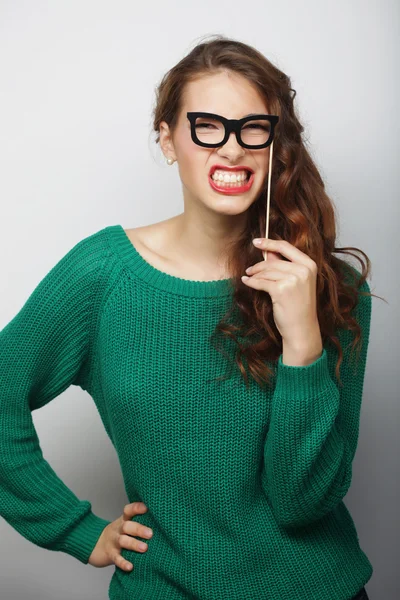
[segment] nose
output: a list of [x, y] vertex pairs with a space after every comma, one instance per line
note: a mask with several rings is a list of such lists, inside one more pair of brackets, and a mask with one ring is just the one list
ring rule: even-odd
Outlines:
[[231, 132], [227, 142], [217, 150], [217, 154], [224, 157], [228, 158], [231, 162], [235, 162], [237, 159], [245, 154], [245, 150], [237, 141], [235, 133]]

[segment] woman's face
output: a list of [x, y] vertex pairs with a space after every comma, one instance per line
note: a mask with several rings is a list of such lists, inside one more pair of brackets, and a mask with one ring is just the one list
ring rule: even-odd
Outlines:
[[[160, 143], [165, 155], [177, 160], [179, 172], [182, 182], [185, 202], [203, 203], [208, 208], [221, 214], [234, 215], [244, 212], [259, 196], [266, 183], [270, 147], [255, 150], [244, 148], [238, 144], [233, 132], [224, 146], [209, 148], [199, 146], [192, 140], [189, 120], [185, 114], [189, 111], [214, 113], [230, 119], [239, 119], [251, 113], [258, 114], [268, 114], [267, 106], [257, 90], [243, 77], [235, 73], [224, 72], [219, 74], [204, 76], [199, 80], [191, 82], [186, 86], [182, 108], [175, 130], [172, 135], [166, 122], [160, 123]], [[228, 194], [213, 189], [209, 181], [210, 168], [216, 164], [227, 166], [242, 166], [250, 168], [254, 171], [254, 183], [248, 191]]]

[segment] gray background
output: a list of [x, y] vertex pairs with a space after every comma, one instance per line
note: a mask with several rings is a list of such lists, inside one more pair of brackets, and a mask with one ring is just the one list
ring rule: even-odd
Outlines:
[[[387, 303], [373, 297], [372, 326], [362, 408], [358, 450], [354, 461], [352, 486], [345, 500], [356, 524], [362, 546], [375, 568], [367, 589], [371, 600], [398, 599], [399, 477], [399, 398], [395, 368], [400, 361], [398, 338], [399, 304], [399, 170], [395, 168], [399, 154], [399, 1], [302, 1], [258, 2], [247, 0], [245, 5], [205, 0], [196, 5], [182, 1], [141, 3], [124, 1], [0, 1], [0, 196], [1, 208], [0, 231], [0, 329], [16, 314], [41, 278], [79, 240], [105, 226], [118, 223], [130, 228], [162, 220], [183, 211], [180, 180], [176, 166], [169, 168], [150, 134], [154, 89], [163, 75], [206, 34], [221, 33], [254, 45], [292, 78], [298, 110], [316, 162], [340, 216], [338, 246], [355, 246], [365, 251], [372, 261], [371, 291], [386, 298]], [[45, 458], [80, 498], [92, 500], [94, 513], [114, 521], [127, 503], [117, 456], [107, 437], [89, 394], [72, 386], [50, 404], [33, 414]], [[2, 600], [104, 600], [114, 568], [97, 569], [83, 564], [66, 554], [47, 551], [25, 540], [2, 519], [1, 528], [0, 596]]]

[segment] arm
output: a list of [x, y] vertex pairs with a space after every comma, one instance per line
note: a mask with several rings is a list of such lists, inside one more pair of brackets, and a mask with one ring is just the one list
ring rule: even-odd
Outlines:
[[[350, 346], [354, 334], [343, 329], [338, 334], [343, 351], [341, 370], [342, 388], [333, 377], [336, 361], [336, 353], [329, 355], [325, 347], [316, 361], [304, 366], [295, 366], [283, 364], [281, 355], [278, 360], [276, 386], [273, 394], [270, 426], [264, 447], [264, 469], [262, 475], [262, 484], [277, 520], [282, 526], [295, 527], [306, 525], [318, 520], [334, 509], [347, 493], [352, 480], [352, 462], [356, 451], [371, 317], [371, 296], [359, 296], [359, 301], [355, 309], [355, 316], [362, 329], [362, 347], [357, 365], [355, 350], [350, 360]], [[370, 292], [369, 286], [366, 281], [360, 290]]]
[[97, 305], [94, 296], [100, 271], [104, 261], [104, 252], [96, 234], [79, 242], [62, 258], [40, 282], [16, 316], [0, 332], [0, 513], [11, 526], [32, 543], [49, 550], [66, 552], [86, 565], [93, 549], [105, 526], [111, 522], [94, 515], [89, 501], [80, 499], [63, 483], [43, 456], [31, 412], [45, 405], [73, 384], [78, 385], [83, 379], [88, 359], [91, 322]]

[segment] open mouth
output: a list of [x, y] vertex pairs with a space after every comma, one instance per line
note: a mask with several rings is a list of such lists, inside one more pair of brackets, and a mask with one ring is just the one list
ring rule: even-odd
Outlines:
[[209, 182], [211, 186], [214, 190], [226, 193], [240, 193], [248, 191], [251, 187], [254, 180], [254, 173], [246, 170], [246, 176], [243, 180], [236, 182], [227, 182], [218, 180], [214, 180], [209, 174]]

